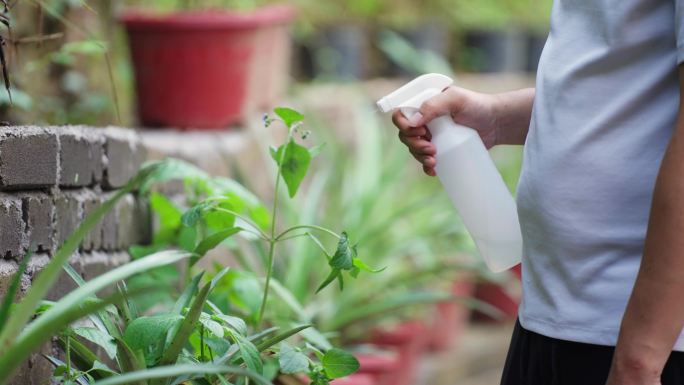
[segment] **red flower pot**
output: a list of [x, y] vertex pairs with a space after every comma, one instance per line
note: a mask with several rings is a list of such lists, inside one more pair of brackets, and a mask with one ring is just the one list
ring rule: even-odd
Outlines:
[[415, 321], [402, 323], [389, 330], [376, 330], [372, 333], [370, 342], [375, 345], [394, 349], [398, 352], [401, 363], [396, 380], [392, 385], [405, 385], [412, 384], [416, 376], [416, 370], [421, 356], [424, 352], [428, 341], [428, 333], [426, 328], [423, 323]]
[[399, 374], [402, 364], [398, 354], [378, 353], [361, 353], [355, 355], [360, 364], [360, 368], [356, 374], [364, 374], [370, 376], [373, 380], [375, 385], [394, 385], [398, 384]]
[[[436, 304], [434, 315], [431, 325], [428, 331], [429, 335], [429, 349], [432, 351], [444, 351], [454, 344], [462, 333], [466, 326], [471, 312], [471, 308], [465, 304], [453, 301], [444, 301]], [[454, 296], [461, 298], [471, 297], [474, 291], [475, 285], [469, 277], [465, 277], [453, 282], [451, 291]]]
[[129, 11], [120, 18], [127, 30], [132, 60], [135, 69], [138, 110], [141, 123], [147, 126], [174, 126], [184, 128], [223, 128], [240, 121], [248, 109], [261, 103], [249, 103], [250, 94], [258, 96], [263, 89], [266, 95], [270, 92], [265, 86], [254, 85], [260, 75], [259, 70], [268, 72], [271, 68], [256, 66], [269, 58], [257, 45], [274, 39], [264, 36], [263, 30], [275, 25], [285, 25], [293, 18], [293, 12], [289, 7], [269, 7], [246, 13], [221, 11], [191, 12], [158, 15]]
[[[518, 314], [518, 309], [520, 302], [520, 296], [515, 294], [515, 289], [519, 289], [519, 284], [521, 275], [520, 264], [511, 269], [512, 280], [504, 285], [498, 283], [488, 282], [481, 282], [476, 285], [474, 297], [477, 299], [491, 305], [500, 311], [503, 315], [503, 321], [508, 321], [516, 319]], [[500, 321], [494, 319], [487, 315], [480, 312], [475, 312], [475, 320], [481, 321], [492, 322]]]

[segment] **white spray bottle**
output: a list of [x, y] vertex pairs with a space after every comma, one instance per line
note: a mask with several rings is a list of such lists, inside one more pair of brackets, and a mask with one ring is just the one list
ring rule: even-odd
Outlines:
[[[490, 270], [499, 272], [512, 267], [520, 262], [522, 253], [522, 240], [516, 205], [502, 178], [491, 159], [478, 133], [473, 129], [456, 124], [449, 116], [441, 116], [426, 124], [432, 135], [432, 142], [436, 148], [436, 173], [445, 188]], [[426, 100], [440, 93], [454, 82], [449, 77], [438, 74], [427, 74], [419, 77], [379, 100], [377, 104], [384, 113], [398, 108], [409, 120]]]

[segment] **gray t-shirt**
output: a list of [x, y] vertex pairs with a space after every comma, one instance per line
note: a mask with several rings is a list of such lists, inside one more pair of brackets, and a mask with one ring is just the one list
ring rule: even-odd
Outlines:
[[[527, 329], [553, 338], [603, 345], [615, 345], [621, 320], [640, 265], [656, 176], [665, 151], [674, 129], [679, 100], [677, 66], [684, 61], [684, 0], [556, 0], [552, 12], [550, 34], [542, 56], [537, 78], [533, 116], [525, 148], [522, 176], [518, 188], [518, 205], [524, 240], [523, 275], [523, 299], [520, 309], [520, 323]], [[684, 351], [684, 336], [680, 336], [674, 350]]]

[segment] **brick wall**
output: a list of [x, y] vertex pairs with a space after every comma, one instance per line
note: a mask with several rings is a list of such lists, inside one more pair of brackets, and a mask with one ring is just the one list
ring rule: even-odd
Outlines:
[[[135, 131], [119, 128], [65, 127], [0, 127], [0, 298], [3, 297], [19, 263], [29, 252], [33, 252], [27, 271], [22, 279], [21, 295], [26, 292], [34, 276], [49, 260], [58, 247], [90, 212], [132, 177], [146, 157], [146, 152]], [[72, 264], [87, 280], [128, 260], [127, 250], [130, 245], [147, 243], [151, 235], [150, 214], [146, 202], [129, 193], [84, 240], [79, 251], [71, 259]], [[46, 360], [35, 355], [14, 379], [16, 385], [44, 384], [52, 371]], [[68, 277], [62, 277], [48, 299], [57, 299], [74, 287]], [[43, 353], [49, 353], [53, 347], [46, 346]]]

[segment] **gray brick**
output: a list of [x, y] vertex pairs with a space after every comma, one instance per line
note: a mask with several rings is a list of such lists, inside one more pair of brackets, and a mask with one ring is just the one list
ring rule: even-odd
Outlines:
[[[85, 251], [98, 250], [102, 247], [102, 234], [103, 220], [100, 220], [85, 237], [81, 246], [81, 250]], [[83, 204], [83, 220], [102, 204], [102, 198], [97, 192], [90, 192]]]
[[117, 203], [115, 210], [117, 211], [117, 227], [118, 225], [117, 234], [117, 250], [125, 250], [135, 242], [134, 224], [135, 220], [135, 200], [132, 194], [128, 194], [123, 197]]
[[104, 137], [99, 130], [87, 127], [59, 127], [57, 130], [59, 139], [60, 155], [60, 172], [59, 185], [65, 187], [71, 187], [90, 186], [100, 182], [102, 178], [104, 163]]
[[26, 238], [24, 234], [26, 227], [23, 217], [22, 206], [22, 201], [18, 197], [0, 193], [0, 257], [19, 259], [23, 256], [26, 245]]
[[44, 193], [26, 193], [18, 195], [22, 200], [23, 216], [26, 226], [27, 245], [30, 251], [35, 252], [51, 252], [54, 247], [54, 206], [52, 197]]
[[[112, 251], [117, 249], [118, 245], [118, 214], [116, 208], [108, 212], [105, 216], [102, 222], [102, 226], [101, 247], [102, 250], [108, 250]], [[103, 201], [109, 199], [114, 193], [107, 193], [102, 196]]]
[[[4, 298], [18, 269], [17, 263], [13, 261], [1, 260], [0, 258], [0, 298]], [[19, 298], [20, 293], [18, 291], [15, 300]]]
[[84, 203], [88, 198], [88, 194], [82, 191], [63, 191], [55, 194], [54, 198], [55, 216], [55, 230], [56, 249], [62, 245], [69, 235], [71, 235], [78, 226], [82, 220]]
[[104, 130], [106, 138], [105, 146], [106, 164], [104, 172], [102, 187], [109, 189], [123, 187], [129, 179], [135, 175], [145, 158], [145, 149], [142, 145], [138, 135], [132, 130], [113, 127], [109, 127]]
[[58, 148], [57, 137], [52, 129], [25, 126], [0, 128], [0, 190], [15, 190], [25, 188], [29, 189], [47, 187], [55, 185], [57, 181], [58, 165], [58, 158], [57, 154]]

